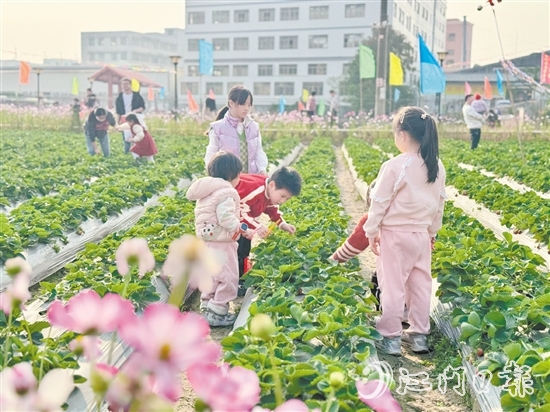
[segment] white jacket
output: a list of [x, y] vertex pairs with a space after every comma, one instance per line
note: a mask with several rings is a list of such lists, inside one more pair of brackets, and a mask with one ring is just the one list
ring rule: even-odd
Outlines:
[[468, 104], [464, 104], [462, 109], [464, 120], [466, 124], [469, 129], [480, 129], [483, 125], [484, 117], [480, 114], [476, 112], [472, 106]]
[[238, 193], [231, 183], [221, 178], [205, 177], [194, 182], [189, 188], [186, 194], [187, 198], [192, 201], [196, 200], [197, 202], [195, 209], [195, 224], [197, 237], [206, 241], [214, 241], [221, 242], [236, 241], [235, 234], [239, 232], [240, 221], [239, 198]]

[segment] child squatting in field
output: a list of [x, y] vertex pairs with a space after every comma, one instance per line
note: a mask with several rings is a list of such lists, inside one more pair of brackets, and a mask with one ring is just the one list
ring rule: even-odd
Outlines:
[[126, 139], [126, 141], [133, 143], [130, 149], [132, 155], [136, 161], [140, 158], [144, 158], [149, 162], [154, 163], [154, 156], [158, 151], [155, 143], [147, 128], [141, 124], [138, 118], [135, 114], [130, 114], [125, 117], [126, 122], [116, 127], [120, 131], [130, 130], [132, 136]]

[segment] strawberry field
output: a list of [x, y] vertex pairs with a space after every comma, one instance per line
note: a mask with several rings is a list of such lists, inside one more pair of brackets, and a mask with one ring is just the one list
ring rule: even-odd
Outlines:
[[[377, 302], [356, 258], [341, 266], [328, 259], [347, 237], [350, 218], [345, 212], [335, 166], [339, 143], [319, 134], [304, 141], [283, 133], [262, 143], [273, 168], [290, 163], [303, 177], [303, 193], [281, 207], [286, 220], [297, 227], [294, 236], [278, 230], [253, 248], [254, 267], [246, 276], [245, 286], [249, 288], [235, 329], [210, 330], [193, 305], [193, 296], [186, 290], [189, 279], [207, 274], [211, 259], [188, 234], [194, 234], [194, 204], [186, 199], [185, 190], [192, 180], [205, 175], [203, 158], [208, 139], [202, 135], [154, 134], [159, 151], [155, 164], [136, 164], [130, 156], [123, 154], [119, 133], [111, 134], [112, 157], [87, 156], [82, 136], [62, 131], [2, 130], [0, 184], [0, 260], [3, 267], [0, 321], [0, 377], [5, 384], [2, 402], [15, 410], [58, 410], [63, 407], [70, 411], [95, 410], [182, 411], [409, 411], [406, 397], [398, 390], [403, 383], [397, 369], [392, 372], [378, 366], [385, 358], [377, 353], [374, 342], [382, 338], [374, 326]], [[487, 389], [472, 401], [483, 410], [550, 412], [550, 178], [548, 141], [524, 141], [524, 160], [520, 157], [517, 141], [485, 142], [473, 153], [463, 141], [441, 139], [441, 158], [447, 170], [447, 191], [451, 199], [446, 203], [443, 229], [438, 234], [432, 261], [433, 278], [438, 289], [432, 305], [444, 308], [433, 313], [434, 323], [455, 347], [456, 357], [442, 360], [455, 367], [462, 366], [471, 394], [479, 384]], [[398, 153], [391, 139], [364, 140], [351, 137], [345, 139], [342, 146], [358, 181], [371, 183], [385, 160]], [[160, 275], [174, 258], [181, 269], [181, 279], [172, 278], [170, 289]], [[511, 365], [530, 375], [519, 383], [507, 375]], [[30, 383], [23, 394], [8, 386], [20, 376]], [[192, 396], [190, 408], [175, 407], [177, 401]], [[56, 389], [45, 394], [46, 385], [55, 375]], [[490, 226], [483, 216], [493, 215]]]

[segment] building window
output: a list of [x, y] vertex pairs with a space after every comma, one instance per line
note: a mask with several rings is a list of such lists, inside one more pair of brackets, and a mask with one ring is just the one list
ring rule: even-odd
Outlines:
[[248, 50], [249, 48], [249, 41], [248, 37], [243, 37], [241, 38], [234, 38], [234, 50]]
[[180, 94], [187, 94], [187, 90], [189, 90], [192, 94], [197, 95], [199, 90], [199, 83], [197, 82], [181, 82]]
[[269, 8], [271, 9], [260, 9], [259, 12], [259, 21], [275, 21], [275, 9], [273, 8]]
[[188, 15], [187, 24], [191, 25], [200, 24], [204, 24], [205, 22], [205, 12], [189, 12]]
[[295, 20], [299, 20], [299, 8], [297, 7], [288, 7], [286, 8], [281, 8], [280, 13], [280, 20], [283, 21]]
[[228, 94], [230, 90], [235, 86], [239, 85], [243, 85], [243, 83], [241, 82], [227, 82], [227, 86]]
[[308, 75], [326, 75], [327, 73], [327, 64], [308, 64]]
[[120, 59], [123, 60], [127, 60], [127, 53], [125, 52], [121, 52], [120, 55]]
[[345, 6], [345, 17], [348, 18], [361, 17], [365, 17], [365, 4], [348, 4], [346, 5]]
[[98, 37], [97, 45], [101, 46], [104, 45], [105, 45], [105, 38], [101, 37]]
[[324, 48], [328, 48], [328, 35], [310, 35], [309, 38], [309, 48], [311, 49]]
[[88, 45], [90, 46], [94, 46], [95, 44], [95, 38], [91, 37], [89, 38], [88, 39]]
[[[97, 60], [102, 61], [104, 61], [105, 60], [104, 53], [97, 53]], [[140, 61], [139, 60], [139, 54], [137, 54], [137, 58], [138, 57], [136, 60]]]
[[212, 14], [212, 20], [213, 24], [228, 23], [229, 23], [230, 19], [230, 12], [229, 10], [226, 10], [222, 11], [213, 11]]
[[428, 20], [428, 10], [424, 7], [422, 7], [422, 17], [426, 20]]
[[399, 12], [399, 21], [402, 25], [404, 23], [404, 19], [405, 15], [403, 10], [400, 7]]
[[189, 65], [188, 68], [188, 76], [190, 77], [194, 77], [199, 76], [199, 69], [198, 65]]
[[280, 64], [279, 67], [279, 75], [296, 75], [297, 73], [297, 65], [295, 64]]
[[219, 77], [222, 76], [229, 76], [229, 65], [214, 65], [213, 70], [213, 76]]
[[223, 95], [223, 83], [221, 82], [207, 82], [206, 85], [206, 90], [208, 90], [212, 89], [215, 95]]
[[450, 56], [453, 56], [455, 52], [455, 51], [454, 49], [450, 49], [448, 52], [449, 57]]
[[273, 65], [258, 65], [258, 76], [272, 76], [273, 74]]
[[312, 19], [328, 19], [329, 6], [310, 6], [309, 18]]
[[255, 82], [254, 85], [253, 89], [254, 91], [254, 95], [270, 95], [271, 93], [271, 83], [269, 82]]
[[274, 45], [275, 37], [259, 37], [258, 40], [258, 49], [261, 50], [271, 50], [275, 48]]
[[414, 5], [415, 10], [417, 14], [420, 14], [420, 2], [419, 4], [418, 0], [415, 0]]
[[345, 34], [344, 37], [344, 47], [346, 48], [357, 47], [361, 44], [362, 38], [362, 34]]
[[213, 50], [218, 50], [216, 51], [225, 50], [229, 50], [229, 38], [214, 38], [212, 41], [213, 46]]
[[310, 94], [315, 91], [317, 95], [323, 95], [323, 82], [304, 82], [303, 85], [303, 89], [307, 89]]
[[407, 30], [411, 31], [411, 16], [407, 16], [406, 21], [406, 26]]
[[280, 39], [280, 49], [297, 49], [298, 47], [298, 36], [281, 36]]
[[394, 18], [397, 18], [398, 12], [398, 6], [396, 5], [395, 4], [393, 9], [394, 11]]
[[248, 76], [248, 65], [234, 65], [233, 68], [233, 76]]
[[118, 45], [118, 38], [116, 37], [111, 37], [110, 40], [111, 40], [110, 43], [111, 46], [115, 46]]
[[413, 25], [413, 35], [416, 36], [417, 36], [418, 32], [418, 27], [417, 25]]
[[95, 53], [89, 53], [88, 56], [88, 60], [90, 61], [94, 61], [95, 59]]
[[274, 90], [274, 94], [278, 96], [279, 95], [293, 96], [294, 94], [294, 82], [275, 82]]
[[235, 23], [248, 22], [249, 20], [249, 11], [247, 10], [235, 10], [234, 15], [234, 21]]
[[456, 34], [454, 33], [449, 33], [447, 37], [447, 40], [451, 42], [454, 42], [455, 40]]
[[199, 39], [188, 39], [188, 51], [198, 51], [199, 49]]
[[351, 63], [344, 63], [343, 65], [343, 69], [342, 73], [343, 75], [347, 75], [349, 74], [350, 64]]

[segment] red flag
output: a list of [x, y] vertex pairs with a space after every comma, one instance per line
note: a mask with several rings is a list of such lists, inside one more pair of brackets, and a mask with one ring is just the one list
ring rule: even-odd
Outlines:
[[298, 101], [298, 111], [300, 111], [300, 112], [305, 110], [305, 108], [304, 104], [300, 101]]
[[20, 61], [19, 78], [20, 85], [21, 84], [29, 84], [31, 70], [31, 66], [26, 62], [22, 61]]
[[216, 98], [214, 93], [212, 89], [210, 87], [209, 92], [209, 93], [208, 97], [213, 100], [217, 99]]
[[489, 99], [489, 100], [493, 98], [492, 92], [492, 88], [490, 83], [488, 77], [484, 77], [484, 95], [485, 99]]
[[541, 54], [541, 60], [540, 79], [540, 83], [543, 84], [550, 84], [550, 55], [547, 54], [543, 52]]
[[465, 83], [465, 95], [472, 94], [472, 92], [471, 87], [467, 81]]
[[199, 109], [198, 105], [193, 97], [193, 96], [190, 90], [189, 89], [187, 90], [188, 106], [190, 111], [197, 112], [199, 111]]
[[148, 101], [154, 101], [154, 91], [152, 87], [149, 87], [148, 90]]

